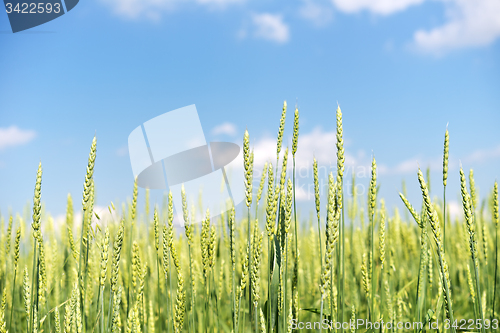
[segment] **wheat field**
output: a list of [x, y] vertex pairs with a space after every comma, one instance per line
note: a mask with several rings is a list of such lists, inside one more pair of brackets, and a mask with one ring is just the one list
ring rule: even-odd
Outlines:
[[[202, 207], [190, 207], [185, 201], [182, 210], [185, 228], [175, 228], [172, 194], [166, 194], [162, 205], [150, 207], [149, 191], [144, 198], [138, 196], [137, 182], [130, 185], [132, 201], [120, 204], [109, 203], [109, 216], [101, 218], [94, 210], [94, 169], [97, 153], [97, 140], [93, 139], [85, 175], [82, 198], [74, 201], [68, 194], [66, 220], [60, 227], [42, 209], [42, 163], [38, 167], [30, 219], [26, 214], [1, 215], [0, 253], [0, 332], [102, 332], [235, 332], [331, 332], [462, 331], [477, 332], [496, 331], [499, 326], [497, 279], [499, 203], [497, 182], [492, 181], [487, 197], [478, 198], [473, 172], [448, 175], [449, 134], [446, 129], [443, 148], [443, 178], [432, 182], [433, 192], [443, 194], [432, 199], [429, 193], [430, 179], [418, 169], [414, 171], [421, 188], [407, 189], [421, 194], [421, 202], [408, 202], [405, 187], [399, 194], [408, 210], [401, 212], [386, 206], [384, 200], [378, 196], [377, 165], [373, 157], [368, 196], [345, 195], [342, 114], [339, 107], [331, 122], [336, 122], [337, 146], [330, 149], [337, 159], [337, 170], [328, 176], [328, 196], [320, 203], [318, 165], [313, 159], [316, 211], [300, 215], [295, 204], [295, 158], [299, 140], [299, 110], [293, 113], [293, 138], [290, 150], [282, 147], [287, 107], [284, 103], [277, 138], [276, 160], [266, 163], [260, 179], [254, 179], [253, 153], [248, 131], [243, 139], [245, 207], [236, 209], [228, 202], [228, 210], [215, 218]], [[452, 219], [445, 204], [447, 179], [461, 184], [463, 214]], [[201, 224], [190, 223], [196, 213], [205, 216]], [[142, 199], [146, 202], [144, 211], [138, 211], [137, 205]], [[81, 218], [75, 218], [74, 207], [83, 211]]]

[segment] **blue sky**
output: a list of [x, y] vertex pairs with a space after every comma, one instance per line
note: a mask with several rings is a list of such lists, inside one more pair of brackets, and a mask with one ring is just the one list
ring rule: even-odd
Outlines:
[[[441, 194], [441, 161], [444, 132], [448, 122], [451, 137], [449, 199], [458, 202], [458, 161], [467, 169], [474, 168], [480, 193], [484, 196], [500, 173], [500, 93], [500, 6], [497, 0], [310, 0], [288, 1], [234, 0], [89, 0], [80, 2], [74, 10], [50, 23], [12, 35], [5, 11], [0, 14], [0, 209], [4, 215], [9, 209], [20, 211], [32, 198], [37, 165], [41, 159], [44, 168], [43, 197], [47, 210], [57, 216], [64, 212], [67, 193], [72, 193], [77, 204], [80, 200], [89, 148], [94, 133], [99, 137], [95, 177], [98, 206], [130, 198], [133, 178], [127, 150], [127, 136], [138, 125], [162, 113], [195, 103], [207, 140], [241, 141], [245, 128], [249, 129], [258, 167], [267, 159], [274, 159], [274, 143], [283, 101], [287, 100], [290, 108], [286, 134], [290, 138], [293, 106], [298, 103], [301, 119], [298, 165], [309, 166], [314, 152], [322, 166], [335, 161], [334, 131], [337, 102], [341, 106], [344, 116], [344, 131], [348, 164], [360, 168], [368, 166], [373, 151], [379, 164], [381, 192], [390, 206], [400, 203], [397, 194], [403, 179], [407, 180], [410, 199], [418, 203], [417, 165], [432, 168], [433, 194]], [[302, 194], [300, 203], [306, 209], [313, 208], [306, 192]], [[366, 176], [359, 182], [369, 184]], [[308, 177], [301, 180], [307, 187]]]

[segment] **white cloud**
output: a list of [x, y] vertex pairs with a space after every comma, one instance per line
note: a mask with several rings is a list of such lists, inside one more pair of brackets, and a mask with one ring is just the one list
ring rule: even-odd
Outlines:
[[[324, 131], [320, 126], [307, 133], [300, 133], [296, 159], [297, 193], [297, 200], [302, 201], [314, 200], [314, 186], [312, 180], [313, 173], [312, 168], [314, 156], [318, 162], [321, 187], [326, 185], [329, 172], [336, 172], [336, 131]], [[427, 157], [423, 155], [417, 155], [392, 165], [378, 163], [378, 175], [387, 176], [416, 175], [419, 165], [424, 171], [428, 166], [432, 172], [442, 170], [442, 156]], [[254, 151], [254, 176], [255, 186], [258, 186], [263, 167], [266, 162], [271, 162], [275, 171], [276, 167], [276, 138], [267, 136], [251, 141], [251, 147]], [[364, 151], [352, 152], [346, 146], [345, 157], [345, 176], [350, 177], [354, 171], [359, 183], [367, 180], [371, 175], [371, 155]], [[468, 155], [461, 160], [465, 163], [483, 163], [500, 158], [500, 145], [492, 148], [478, 150]], [[449, 162], [449, 173], [457, 169], [459, 164], [457, 157], [451, 156]], [[283, 143], [283, 147], [281, 151], [279, 168], [281, 169], [284, 151], [287, 146], [291, 148], [291, 140], [287, 139]], [[291, 152], [289, 150], [287, 170], [290, 176], [292, 171]], [[460, 214], [460, 208], [450, 201], [452, 214]], [[235, 172], [242, 172], [242, 164], [238, 168]]]
[[[441, 55], [455, 49], [484, 46], [490, 44], [500, 37], [500, 0], [439, 0], [446, 9], [446, 21], [441, 25], [428, 30], [416, 27], [410, 44], [412, 48], [424, 53]], [[422, 4], [429, 0], [301, 0], [302, 4], [298, 8], [298, 14], [303, 18], [311, 21], [317, 26], [325, 26], [333, 19], [333, 7], [342, 12], [349, 14], [353, 14], [365, 11], [378, 15], [388, 16]], [[144, 17], [153, 20], [160, 20], [164, 13], [188, 5], [195, 5], [217, 9], [223, 9], [229, 6], [246, 3], [248, 0], [100, 0], [111, 8], [115, 14], [133, 19]], [[246, 27], [238, 32], [238, 37], [242, 39], [250, 36], [279, 43], [287, 43], [290, 39], [290, 29], [280, 14], [256, 13], [251, 16], [251, 27]], [[385, 48], [393, 49], [393, 44], [386, 44]]]
[[500, 1], [496, 0], [446, 0], [447, 10], [448, 22], [441, 26], [428, 31], [424, 30], [415, 31], [413, 44], [422, 51], [439, 55], [454, 49], [483, 46], [491, 43], [500, 36]]
[[[103, 226], [106, 226], [108, 222], [113, 221], [119, 221], [120, 217], [118, 211], [114, 210], [109, 205], [108, 207], [96, 205], [93, 210], [92, 220], [92, 224], [95, 228], [95, 224], [98, 223], [101, 228], [104, 229]], [[66, 214], [60, 214], [53, 217], [55, 227], [58, 227], [62, 225], [66, 224]], [[77, 228], [82, 218], [82, 211], [75, 211], [73, 215], [74, 226]], [[100, 219], [97, 219], [96, 212]]]
[[[428, 167], [432, 170], [442, 170], [442, 156], [437, 156], [433, 158], [427, 158], [420, 155], [402, 161], [394, 166], [382, 166], [378, 169], [380, 174], [389, 175], [399, 175], [416, 173], [419, 166], [423, 169]], [[500, 145], [495, 147], [487, 149], [480, 149], [475, 151], [461, 159], [464, 164], [473, 164], [477, 165], [482, 164], [491, 160], [500, 158]], [[449, 171], [457, 169], [460, 163], [458, 157], [451, 156], [449, 159]]]
[[[313, 158], [317, 159], [319, 165], [326, 165], [334, 169], [336, 168], [336, 163], [337, 159], [336, 154], [336, 131], [323, 131], [320, 127], [316, 127], [309, 133], [300, 134], [297, 151], [296, 162], [297, 167], [308, 167], [312, 166]], [[363, 150], [354, 154], [348, 150], [345, 150], [345, 167], [361, 167], [370, 166], [370, 161]], [[344, 148], [346, 145], [348, 139], [344, 139]]]
[[214, 135], [219, 135], [223, 134], [224, 135], [235, 136], [237, 131], [236, 126], [235, 124], [227, 122], [224, 123], [219, 125], [213, 128], [211, 132]]
[[111, 7], [112, 11], [116, 14], [124, 17], [133, 19], [141, 17], [146, 17], [153, 20], [157, 20], [161, 18], [161, 13], [168, 10], [172, 10], [179, 0], [100, 0], [104, 3]]
[[0, 150], [7, 149], [5, 148], [13, 147], [26, 144], [33, 140], [36, 136], [36, 132], [32, 130], [25, 130], [21, 129], [16, 126], [11, 126], [7, 128], [0, 128]]
[[243, 0], [100, 0], [104, 3], [111, 7], [114, 13], [118, 15], [133, 19], [143, 17], [154, 20], [159, 20], [164, 12], [171, 11], [182, 5], [191, 4], [197, 4], [206, 6], [212, 8], [224, 8], [229, 5], [246, 2]]
[[[296, 157], [296, 168], [311, 168], [314, 157], [318, 161], [318, 165], [322, 165], [334, 169], [336, 168], [336, 132], [332, 131], [324, 131], [321, 127], [317, 127], [308, 133], [300, 133], [299, 138]], [[262, 168], [265, 162], [272, 162], [275, 168], [276, 158], [276, 138], [265, 137], [257, 141], [254, 146], [254, 165], [259, 168]], [[370, 160], [362, 150], [354, 154], [345, 150], [345, 163], [346, 167], [370, 166]], [[281, 160], [287, 144], [284, 142], [280, 158]], [[291, 147], [291, 141], [288, 141], [288, 147]], [[291, 157], [291, 149], [289, 155], [289, 160]]]
[[244, 0], [196, 0], [196, 2], [200, 4], [213, 5], [217, 6], [222, 7], [232, 4], [242, 3], [246, 1]]
[[303, 6], [299, 10], [299, 14], [301, 17], [310, 21], [315, 25], [319, 27], [327, 25], [331, 21], [333, 17], [333, 13], [332, 8], [325, 6], [321, 5], [317, 2], [312, 0], [303, 0]]
[[253, 34], [254, 37], [271, 41], [279, 43], [285, 43], [289, 41], [290, 37], [290, 33], [288, 25], [284, 23], [282, 15], [278, 14], [263, 13], [259, 14], [252, 14]]
[[[318, 173], [320, 180], [320, 192], [322, 196], [325, 192], [329, 172], [336, 173], [336, 133], [333, 131], [324, 131], [321, 127], [317, 127], [308, 133], [300, 133], [296, 157], [296, 197], [298, 201], [307, 201], [314, 200], [313, 165], [313, 159], [316, 158], [318, 162]], [[274, 171], [276, 168], [276, 138], [265, 137], [257, 141], [254, 146], [254, 161], [255, 169], [254, 173], [255, 181], [258, 182], [261, 176], [261, 171], [265, 162], [272, 162]], [[358, 179], [369, 177], [371, 164], [370, 158], [364, 151], [360, 151], [354, 154], [347, 150], [345, 152], [345, 175], [355, 173]], [[290, 150], [289, 154], [287, 167], [288, 175], [292, 175], [292, 155]], [[284, 152], [288, 141], [288, 147], [291, 147], [291, 140], [286, 140], [283, 147], [280, 158], [280, 170]]]
[[499, 146], [489, 149], [481, 149], [477, 150], [465, 158], [464, 159], [463, 161], [467, 163], [483, 163], [491, 159], [499, 158], [500, 156], [500, 144]]
[[296, 191], [295, 196], [296, 196], [296, 200], [301, 201], [305, 201], [314, 200], [314, 193], [309, 192], [304, 189], [304, 187], [296, 187]]
[[426, 0], [332, 0], [333, 3], [337, 8], [339, 10], [346, 13], [355, 13], [366, 10], [376, 14], [389, 15], [397, 12], [406, 10], [409, 6], [417, 5], [422, 3]]
[[319, 127], [315, 127], [313, 131], [299, 136], [299, 141], [297, 151], [297, 165], [300, 166], [312, 165], [313, 158], [315, 157], [319, 164], [329, 165], [335, 163], [336, 163], [336, 132], [332, 131], [324, 131]]
[[[455, 49], [484, 46], [490, 44], [500, 37], [500, 1], [496, 0], [440, 0], [446, 8], [446, 22], [442, 25], [429, 30], [419, 29], [413, 35], [412, 47], [422, 52], [440, 55]], [[337, 9], [345, 13], [351, 14], [366, 11], [381, 15], [389, 15], [406, 10], [410, 7], [420, 5], [427, 0], [331, 0]]]
[[450, 216], [451, 220], [453, 220], [456, 218], [461, 218], [463, 215], [463, 210], [462, 205], [457, 202], [452, 200], [447, 202], [447, 211]]
[[[419, 167], [423, 170], [428, 168], [432, 171], [438, 171], [442, 170], [443, 164], [442, 156], [437, 156], [433, 158], [426, 157], [422, 155], [418, 155], [402, 161], [393, 166], [387, 166], [385, 165], [379, 168], [379, 173], [385, 175], [393, 175], [416, 174]], [[458, 162], [453, 158], [449, 158], [449, 170], [454, 170], [458, 166]]]
[[271, 162], [275, 168], [276, 158], [276, 139], [267, 137], [258, 140], [255, 144], [251, 143], [251, 145], [254, 150], [254, 164], [256, 168], [260, 170], [266, 162]]
[[116, 155], [120, 157], [128, 156], [129, 152], [128, 145], [127, 147], [126, 145], [119, 148], [115, 151]]
[[[319, 169], [318, 171], [321, 178], [327, 178], [327, 174], [331, 171], [335, 172], [336, 168], [336, 133], [333, 131], [325, 131], [318, 126], [309, 133], [300, 133], [296, 157], [296, 166], [297, 176], [303, 182], [308, 183], [312, 178], [312, 167], [314, 157], [318, 162]], [[256, 172], [255, 176], [260, 178], [262, 168], [266, 162], [271, 162], [274, 170], [276, 167], [276, 138], [266, 137], [258, 140], [252, 145], [254, 149], [254, 163]], [[345, 153], [345, 172], [352, 171], [356, 172], [357, 177], [365, 177], [370, 174], [370, 159], [362, 150], [354, 154], [346, 150]], [[284, 151], [287, 145], [285, 140], [281, 153], [280, 160], [280, 169], [283, 159]], [[291, 151], [289, 151], [288, 162], [288, 169], [292, 168], [291, 157], [292, 159]], [[288, 139], [288, 147], [291, 147], [291, 141]], [[309, 197], [308, 189], [304, 196]]]
[[384, 174], [406, 174], [416, 172], [418, 168], [418, 165], [425, 166], [429, 165], [425, 163], [422, 158], [417, 157], [413, 157], [413, 158], [408, 159], [401, 162], [396, 165], [397, 166], [392, 167], [386, 166], [384, 164], [384, 167], [379, 169], [379, 173], [383, 175]]
[[417, 159], [410, 159], [401, 162], [394, 167], [390, 167], [386, 166], [378, 171], [382, 174], [403, 174], [410, 173], [416, 171], [418, 166], [418, 162]]

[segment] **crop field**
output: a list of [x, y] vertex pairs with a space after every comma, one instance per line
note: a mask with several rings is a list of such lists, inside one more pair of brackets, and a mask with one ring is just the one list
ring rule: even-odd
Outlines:
[[[498, 330], [500, 323], [497, 280], [499, 204], [497, 183], [493, 180], [486, 196], [478, 198], [472, 169], [448, 174], [449, 131], [437, 145], [443, 146], [443, 178], [431, 180], [416, 166], [414, 175], [421, 186], [417, 188], [402, 188], [400, 196], [407, 210], [401, 211], [386, 206], [383, 198], [378, 196], [377, 163], [373, 160], [367, 196], [356, 195], [355, 191], [345, 188], [342, 114], [339, 107], [331, 121], [336, 123], [337, 144], [331, 148], [333, 161], [336, 153], [337, 169], [325, 180], [319, 179], [317, 161], [313, 160], [316, 211], [297, 212], [295, 196], [295, 158], [299, 140], [299, 110], [293, 112], [293, 137], [290, 149], [282, 147], [287, 108], [284, 104], [277, 134], [276, 160], [267, 162], [259, 179], [254, 179], [254, 157], [248, 131], [243, 138], [243, 166], [246, 192], [244, 205], [235, 209], [229, 202], [227, 211], [221, 214], [183, 202], [182, 212], [184, 228], [175, 228], [172, 194], [166, 192], [164, 203], [151, 207], [147, 189], [145, 198], [138, 196], [137, 182], [130, 184], [131, 201], [120, 204], [109, 203], [109, 215], [100, 217], [94, 210], [94, 167], [98, 154], [96, 137], [92, 140], [86, 173], [82, 172], [83, 196], [75, 199], [68, 195], [66, 221], [60, 226], [42, 209], [43, 193], [42, 163], [33, 169], [34, 195], [29, 220], [26, 214], [1, 215], [0, 241], [0, 332], [72, 332], [144, 332], [320, 332], [482, 332]], [[460, 182], [463, 213], [453, 219], [446, 204], [447, 181]], [[408, 202], [406, 190], [420, 193], [420, 202]], [[328, 195], [320, 202], [319, 183], [328, 183]], [[190, 222], [196, 214], [205, 216], [201, 224]], [[144, 212], [137, 209], [139, 201], [146, 201]], [[429, 188], [432, 183], [433, 193], [442, 195], [431, 197]], [[353, 190], [357, 180], [349, 179]], [[74, 209], [83, 211], [78, 219]]]

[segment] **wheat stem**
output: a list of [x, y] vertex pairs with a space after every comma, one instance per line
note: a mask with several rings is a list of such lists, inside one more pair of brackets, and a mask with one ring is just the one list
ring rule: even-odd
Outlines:
[[448, 172], [449, 149], [449, 132], [446, 128], [444, 144], [443, 161], [443, 243], [444, 251], [446, 251], [446, 195], [446, 191]]
[[494, 282], [494, 288], [493, 299], [491, 319], [495, 317], [496, 292], [497, 288], [497, 279], [498, 257], [498, 235], [499, 213], [499, 209], [498, 188], [498, 184], [495, 180], [493, 195], [493, 217], [495, 225], [495, 259]]
[[375, 281], [374, 270], [375, 272], [375, 265], [374, 242], [374, 234], [375, 224], [374, 215], [375, 211], [377, 190], [376, 185], [377, 178], [376, 167], [377, 169], [375, 157], [373, 157], [372, 162], [372, 175], [370, 183], [369, 213], [370, 223], [371, 228], [370, 239], [371, 248], [370, 256], [371, 270], [370, 268], [371, 276], [371, 283], [370, 320], [373, 322], [375, 319]]
[[323, 269], [323, 256], [322, 251], [321, 230], [320, 208], [320, 195], [318, 171], [318, 164], [316, 158], [314, 158], [313, 161], [313, 172], [314, 182], [315, 198], [315, 202], [317, 217], [318, 228], [319, 250], [320, 258], [320, 262], [321, 272]]
[[[432, 206], [426, 182], [420, 169], [418, 171], [418, 178], [422, 192], [425, 209], [431, 228], [433, 232], [434, 238], [436, 244], [438, 257], [441, 271], [441, 277], [443, 281], [444, 297], [446, 314], [452, 323], [454, 320], [451, 296], [451, 284], [449, 280], [449, 275], [448, 266], [445, 259], [440, 225], [438, 219], [437, 214], [433, 206]], [[455, 332], [455, 329], [452, 325], [452, 331]]]
[[[295, 239], [295, 245], [296, 265], [298, 265], [298, 226], [297, 222], [296, 201], [296, 169], [295, 156], [297, 151], [299, 131], [299, 111], [297, 107], [296, 107], [294, 115], [294, 121], [293, 136], [292, 145], [293, 167], [293, 203], [294, 217]], [[298, 291], [298, 281], [295, 287]], [[295, 318], [298, 322], [298, 311], [297, 314], [297, 318]], [[320, 256], [321, 259], [321, 253]]]
[[34, 312], [38, 310], [38, 282], [39, 278], [38, 273], [38, 240], [40, 232], [41, 206], [41, 193], [42, 171], [42, 166], [40, 162], [38, 167], [34, 197], [33, 208], [33, 219], [32, 226], [33, 232], [34, 250], [32, 270], [33, 271], [32, 276], [31, 299], [30, 308], [31, 306], [30, 317], [30, 325], [29, 332], [32, 332], [35, 328], [35, 316]]

